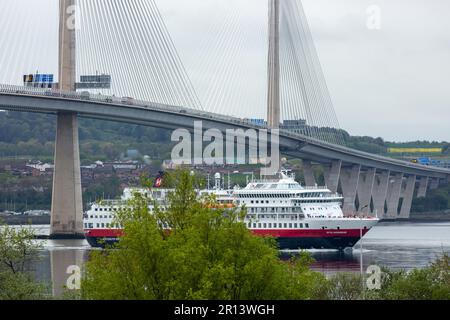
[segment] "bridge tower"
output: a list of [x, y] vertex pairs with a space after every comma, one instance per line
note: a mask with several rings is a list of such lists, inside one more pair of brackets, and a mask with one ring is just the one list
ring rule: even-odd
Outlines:
[[269, 128], [274, 129], [279, 129], [280, 123], [280, 48], [280, 41], [279, 37], [280, 33], [280, 0], [270, 0], [269, 5], [269, 42], [268, 65], [268, 90], [267, 113], [267, 119]]
[[[52, 207], [51, 214], [51, 238], [68, 237], [78, 237], [83, 235], [83, 226], [82, 222], [83, 216], [81, 179], [77, 115], [76, 113], [58, 113], [57, 118], [57, 127], [55, 149], [55, 164], [53, 182]], [[59, 0], [59, 7], [59, 90], [75, 91], [76, 73], [76, 40], [74, 18], [74, 8], [75, 0]]]

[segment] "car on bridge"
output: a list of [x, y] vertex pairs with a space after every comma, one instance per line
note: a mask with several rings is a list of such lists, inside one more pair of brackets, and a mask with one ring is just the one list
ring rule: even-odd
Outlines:
[[44, 95], [47, 96], [56, 97], [60, 97], [61, 95], [61, 93], [57, 91], [49, 90], [48, 90], [44, 92]]
[[134, 101], [135, 99], [131, 97], [122, 97], [121, 102], [123, 104], [133, 105], [134, 103]]
[[84, 91], [80, 93], [81, 99], [86, 100], [90, 100], [90, 93], [88, 91]]

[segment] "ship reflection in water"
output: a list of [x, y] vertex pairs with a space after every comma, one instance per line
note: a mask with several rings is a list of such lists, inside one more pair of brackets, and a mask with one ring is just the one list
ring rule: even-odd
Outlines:
[[[363, 250], [362, 254], [364, 271], [371, 265], [385, 266], [396, 270], [403, 269], [409, 270], [415, 268], [422, 268], [428, 265], [444, 252], [450, 253], [450, 221], [441, 223], [381, 223], [372, 229], [363, 239]], [[89, 256], [89, 252], [100, 249], [92, 249], [85, 240], [71, 240], [67, 241], [45, 241], [41, 259], [35, 266], [37, 278], [52, 282], [54, 295], [58, 297], [62, 294], [70, 276], [69, 267], [77, 266], [81, 268]], [[340, 272], [360, 272], [360, 263], [361, 251], [358, 243], [353, 249], [342, 252], [330, 250], [309, 250], [315, 260], [312, 266], [314, 270], [330, 275]], [[281, 259], [289, 259], [290, 255], [298, 252], [281, 252]], [[39, 233], [45, 234], [49, 227], [39, 227]]]

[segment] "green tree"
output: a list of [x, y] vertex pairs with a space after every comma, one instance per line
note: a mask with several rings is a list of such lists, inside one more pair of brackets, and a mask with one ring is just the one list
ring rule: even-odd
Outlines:
[[401, 300], [450, 300], [450, 255], [444, 254], [428, 267], [421, 269], [415, 269], [409, 272], [403, 271], [398, 272], [386, 271], [385, 280], [379, 294], [380, 299]]
[[44, 299], [48, 297], [47, 292], [47, 286], [36, 281], [33, 275], [30, 271], [30, 264], [38, 258], [38, 250], [42, 247], [33, 241], [34, 235], [33, 231], [28, 228], [17, 229], [7, 226], [0, 227], [0, 300], [29, 300]]
[[324, 297], [318, 286], [326, 281], [323, 275], [311, 271], [308, 266], [312, 261], [303, 255], [286, 263], [279, 259], [276, 244], [273, 239], [258, 237], [251, 234], [244, 224], [239, 222], [245, 212], [240, 210], [232, 211], [214, 209], [214, 198], [198, 199], [195, 191], [196, 177], [182, 171], [175, 176], [177, 188], [170, 196], [168, 210], [157, 207], [152, 215], [148, 209], [148, 200], [137, 194], [130, 204], [130, 209], [118, 213], [117, 223], [124, 227], [124, 235], [116, 246], [100, 252], [93, 252], [86, 268], [86, 273], [82, 282], [82, 294], [85, 299], [223, 299], [307, 299]]

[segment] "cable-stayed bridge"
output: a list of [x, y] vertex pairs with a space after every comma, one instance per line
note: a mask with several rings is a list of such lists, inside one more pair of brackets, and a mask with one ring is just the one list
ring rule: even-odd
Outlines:
[[[249, 41], [240, 31], [238, 19], [232, 16], [224, 25], [212, 51], [224, 53], [225, 63], [215, 63], [210, 56], [204, 64], [212, 65], [215, 73], [222, 81], [212, 80], [205, 93], [199, 95], [180, 57], [154, 0], [121, 1], [117, 0], [59, 0], [58, 61], [58, 89], [44, 89], [20, 86], [13, 81], [0, 86], [0, 109], [17, 111], [53, 113], [58, 115], [52, 207], [52, 234], [64, 236], [82, 233], [82, 202], [77, 117], [82, 116], [172, 129], [183, 128], [194, 130], [195, 122], [202, 121], [203, 130], [217, 129], [223, 132], [229, 129], [256, 129], [280, 130], [280, 148], [283, 153], [303, 160], [305, 184], [310, 187], [316, 184], [313, 165], [324, 166], [326, 184], [334, 192], [341, 190], [344, 196], [344, 211], [351, 214], [357, 210], [392, 219], [409, 217], [413, 196], [424, 197], [428, 189], [437, 188], [442, 181], [450, 179], [450, 170], [418, 165], [366, 153], [346, 148], [302, 7], [298, 0], [270, 0], [267, 8], [269, 13], [268, 27], [262, 38], [268, 39], [265, 53], [266, 57], [263, 75], [264, 88], [256, 100], [239, 99], [249, 88], [235, 76], [246, 73], [235, 62], [240, 59], [235, 52]], [[77, 77], [86, 74], [93, 74], [100, 70], [112, 77], [111, 87], [106, 90], [77, 91]], [[266, 122], [256, 122], [238, 111], [252, 109], [266, 114]], [[25, 67], [19, 63], [11, 70], [20, 73]], [[8, 45], [7, 35], [2, 33], [3, 42]], [[234, 81], [240, 83], [238, 87], [233, 86]], [[3, 56], [0, 61], [9, 60]]]

